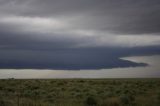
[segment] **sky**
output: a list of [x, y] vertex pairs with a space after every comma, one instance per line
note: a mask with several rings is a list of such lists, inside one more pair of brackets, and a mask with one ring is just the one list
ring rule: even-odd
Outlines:
[[160, 0], [0, 0], [0, 69], [41, 69], [48, 70], [46, 69], [57, 70], [90, 70], [111, 69], [116, 68], [139, 67], [150, 65], [145, 62], [139, 62], [122, 59], [120, 58], [131, 56], [160, 55]]

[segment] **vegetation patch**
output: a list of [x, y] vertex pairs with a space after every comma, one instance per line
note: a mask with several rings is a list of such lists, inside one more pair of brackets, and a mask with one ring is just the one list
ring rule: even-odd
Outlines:
[[0, 106], [159, 106], [160, 102], [160, 79], [22, 79], [24, 80], [16, 79], [5, 79], [7, 80], [2, 79], [1, 81], [0, 79]]

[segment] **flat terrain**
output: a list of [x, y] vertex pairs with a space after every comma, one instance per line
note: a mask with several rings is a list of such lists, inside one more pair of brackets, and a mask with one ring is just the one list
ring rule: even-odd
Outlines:
[[21, 80], [17, 79], [4, 79], [0, 80], [0, 106], [159, 106], [160, 102], [160, 79], [35, 79], [25, 79]]

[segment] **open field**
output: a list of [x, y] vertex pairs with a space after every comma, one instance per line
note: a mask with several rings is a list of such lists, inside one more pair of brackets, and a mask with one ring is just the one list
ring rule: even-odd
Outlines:
[[25, 79], [21, 80], [17, 79], [4, 79], [0, 80], [0, 106], [159, 106], [160, 102], [160, 79], [35, 79]]

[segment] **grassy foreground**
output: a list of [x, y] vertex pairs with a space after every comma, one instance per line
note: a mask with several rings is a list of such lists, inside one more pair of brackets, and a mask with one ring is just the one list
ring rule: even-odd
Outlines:
[[5, 80], [4, 79], [0, 80], [0, 106], [159, 106], [160, 102], [160, 79], [45, 79], [36, 79], [38, 80], [31, 79], [17, 80], [13, 79], [9, 79]]

